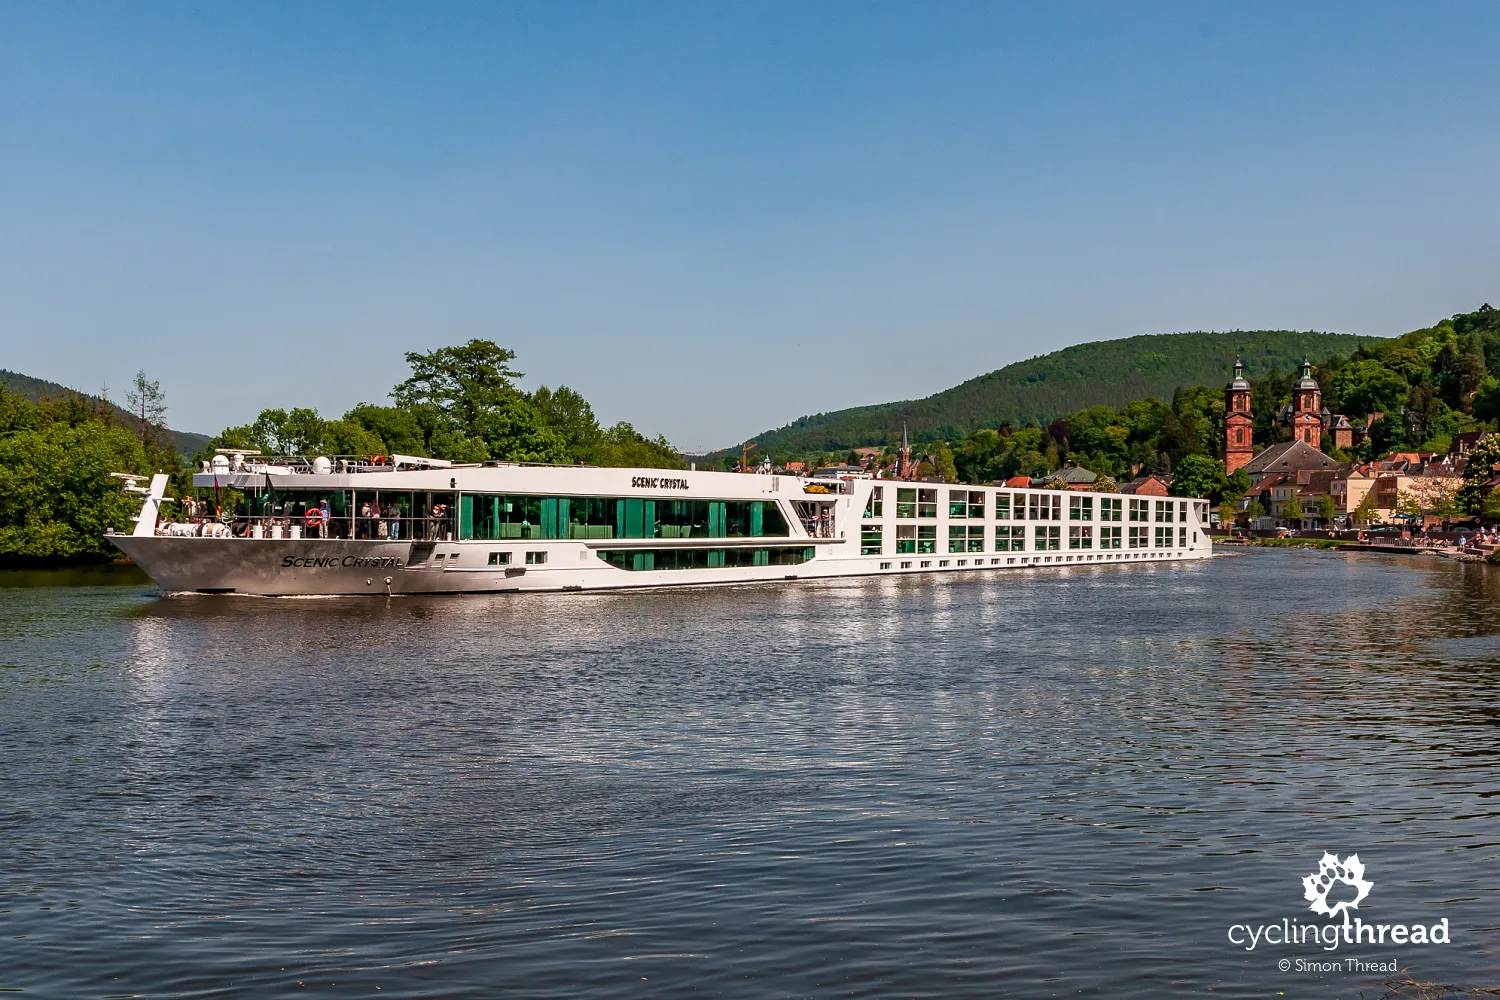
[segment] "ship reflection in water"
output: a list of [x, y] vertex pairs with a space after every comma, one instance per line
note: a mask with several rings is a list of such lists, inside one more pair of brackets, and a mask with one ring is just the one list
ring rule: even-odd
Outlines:
[[154, 598], [143, 585], [0, 589], [0, 757], [5, 763], [0, 930], [10, 942], [0, 986], [34, 995], [378, 995], [733, 996], [1112, 996], [1377, 996], [1381, 974], [1279, 974], [1279, 952], [1246, 952], [1225, 940], [1230, 925], [1309, 919], [1300, 883], [1325, 851], [1359, 854], [1376, 888], [1360, 909], [1383, 921], [1447, 918], [1451, 946], [1378, 950], [1423, 980], [1483, 982], [1500, 964], [1491, 800], [1500, 790], [1495, 730], [1500, 574], [1484, 566], [1340, 553], [1250, 551], [1196, 563], [1023, 576], [876, 578], [740, 588], [543, 596], [365, 599]]

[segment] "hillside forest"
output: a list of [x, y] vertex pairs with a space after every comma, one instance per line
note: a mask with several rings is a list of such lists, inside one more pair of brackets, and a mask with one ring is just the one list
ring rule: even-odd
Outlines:
[[[915, 446], [919, 475], [977, 484], [1021, 475], [1042, 476], [1065, 465], [1079, 465], [1116, 480], [1147, 472], [1179, 473], [1179, 489], [1219, 500], [1230, 487], [1221, 470], [1225, 404], [1223, 387], [1232, 375], [1227, 364], [1217, 385], [1178, 387], [1169, 401], [1143, 397], [1119, 407], [1094, 405], [1042, 421], [982, 428], [965, 435]], [[1359, 422], [1377, 414], [1369, 438], [1351, 453], [1325, 448], [1337, 461], [1366, 460], [1395, 450], [1445, 452], [1458, 432], [1496, 428], [1500, 415], [1500, 311], [1487, 305], [1393, 339], [1365, 342], [1346, 355], [1329, 355], [1312, 367], [1328, 410]], [[1251, 378], [1256, 449], [1290, 439], [1288, 428], [1276, 421], [1300, 372], [1295, 364]], [[865, 456], [856, 451], [773, 452], [776, 462], [799, 460], [813, 466], [841, 461], [858, 462]], [[895, 463], [897, 439], [886, 442], [878, 461], [886, 467]], [[1218, 463], [1217, 478], [1209, 470]]]
[[[952, 441], [980, 429], [1047, 423], [1059, 415], [1094, 406], [1121, 408], [1132, 401], [1153, 398], [1169, 401], [1181, 385], [1215, 385], [1239, 357], [1252, 378], [1295, 367], [1304, 359], [1346, 355], [1379, 338], [1310, 331], [1231, 331], [1157, 334], [1077, 344], [992, 371], [925, 398], [857, 407], [805, 417], [748, 438], [774, 456], [813, 451], [837, 451], [898, 441], [905, 427], [913, 442]], [[739, 445], [723, 452], [738, 457]]]

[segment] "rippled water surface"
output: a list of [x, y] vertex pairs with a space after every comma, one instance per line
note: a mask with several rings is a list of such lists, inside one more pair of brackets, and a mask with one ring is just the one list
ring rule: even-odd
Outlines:
[[[1419, 978], [1500, 986], [1500, 740], [1500, 572], [1430, 559], [1253, 550], [1198, 564], [622, 594], [361, 600], [156, 599], [142, 584], [0, 588], [0, 988], [48, 997], [297, 995], [365, 996], [1110, 997], [1378, 996], [1380, 973], [1278, 971], [1280, 958], [1395, 960]], [[1448, 946], [1237, 947], [1226, 940], [1230, 925], [1312, 921], [1300, 884], [1324, 852], [1358, 852], [1375, 887], [1357, 912], [1370, 922], [1450, 923]]]

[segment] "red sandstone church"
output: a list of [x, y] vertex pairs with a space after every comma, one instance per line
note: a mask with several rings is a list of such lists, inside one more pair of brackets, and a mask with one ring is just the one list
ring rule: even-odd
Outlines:
[[1353, 445], [1354, 428], [1346, 416], [1333, 414], [1321, 404], [1321, 389], [1311, 373], [1312, 364], [1304, 359], [1300, 378], [1292, 390], [1292, 402], [1278, 414], [1278, 421], [1290, 427], [1292, 440], [1266, 449], [1258, 456], [1254, 454], [1252, 436], [1251, 384], [1244, 378], [1242, 361], [1236, 359], [1233, 379], [1226, 388], [1226, 422], [1225, 469], [1230, 474], [1243, 467], [1254, 476], [1267, 474], [1277, 462], [1287, 465], [1292, 452], [1305, 460], [1297, 463], [1301, 467], [1315, 453], [1320, 459], [1323, 436], [1327, 433], [1334, 448], [1347, 449]]

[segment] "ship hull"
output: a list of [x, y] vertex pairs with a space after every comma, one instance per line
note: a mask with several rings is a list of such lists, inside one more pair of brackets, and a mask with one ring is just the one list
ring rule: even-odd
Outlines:
[[966, 555], [907, 557], [895, 563], [890, 557], [841, 558], [823, 553], [799, 565], [750, 566], [683, 570], [629, 571], [606, 563], [592, 547], [575, 543], [539, 543], [534, 549], [547, 555], [543, 565], [487, 566], [488, 545], [482, 543], [361, 540], [204, 538], [118, 535], [110, 539], [165, 592], [269, 596], [362, 596], [638, 589], [643, 588], [745, 584], [872, 575], [1037, 571], [1182, 562], [1210, 557], [1208, 550], [1062, 554]]

